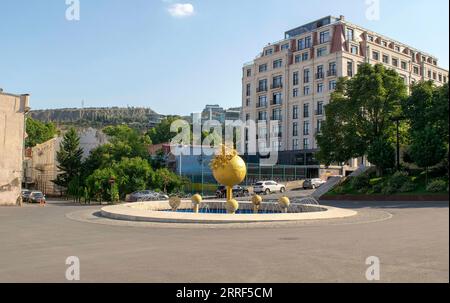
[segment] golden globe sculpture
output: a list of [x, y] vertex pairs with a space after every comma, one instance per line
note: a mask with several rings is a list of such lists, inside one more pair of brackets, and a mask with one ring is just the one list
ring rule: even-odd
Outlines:
[[284, 197], [279, 198], [278, 202], [280, 206], [281, 207], [283, 212], [287, 213], [288, 211], [288, 209], [290, 205], [290, 201], [288, 197], [284, 196]]
[[253, 207], [254, 213], [258, 213], [260, 207], [262, 202], [262, 197], [258, 195], [254, 195], [252, 198]]
[[179, 197], [175, 196], [174, 196], [169, 199], [169, 204], [171, 207], [173, 211], [178, 211], [176, 210], [180, 207], [181, 203], [181, 199]]
[[198, 213], [199, 211], [199, 206], [203, 199], [202, 198], [199, 194], [194, 194], [191, 199], [193, 207], [193, 211], [194, 213]]
[[236, 212], [239, 208], [239, 204], [235, 199], [231, 199], [226, 202], [226, 209], [229, 214], [235, 214]]
[[232, 200], [232, 190], [233, 186], [240, 184], [245, 179], [247, 172], [247, 168], [244, 160], [240, 157], [235, 149], [227, 147], [223, 144], [221, 147], [221, 153], [215, 156], [210, 163], [210, 167], [213, 173], [214, 177], [219, 184], [226, 186], [226, 193], [227, 201]]

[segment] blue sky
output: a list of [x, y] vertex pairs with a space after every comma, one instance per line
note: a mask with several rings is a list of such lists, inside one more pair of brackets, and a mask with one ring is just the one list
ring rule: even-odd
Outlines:
[[[11, 93], [31, 93], [31, 104], [34, 109], [70, 107], [80, 107], [83, 98], [86, 106], [146, 106], [164, 114], [186, 114], [200, 110], [208, 103], [218, 103], [225, 107], [241, 106], [241, 72], [242, 64], [254, 58], [265, 44], [282, 39], [285, 31], [327, 15], [345, 15], [346, 19], [439, 57], [439, 66], [448, 68], [449, 46], [449, 0], [380, 0], [380, 21], [371, 21], [366, 18], [366, 0], [229, 0], [225, 1], [213, 0], [80, 0], [80, 21], [67, 21], [65, 17], [67, 5], [64, 0], [0, 0], [0, 87]], [[178, 2], [185, 6], [175, 6]]]

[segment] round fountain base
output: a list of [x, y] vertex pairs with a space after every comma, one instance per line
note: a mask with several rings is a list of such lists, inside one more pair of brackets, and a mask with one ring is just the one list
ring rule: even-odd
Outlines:
[[252, 213], [253, 207], [251, 203], [239, 202], [239, 211], [235, 214], [226, 214], [225, 202], [221, 201], [212, 201], [202, 202], [199, 213], [192, 213], [192, 202], [188, 200], [182, 200], [180, 206], [177, 211], [173, 211], [168, 201], [158, 201], [131, 203], [113, 206], [109, 206], [101, 208], [101, 215], [106, 218], [119, 220], [145, 222], [190, 223], [206, 223], [210, 224], [215, 223], [221, 224], [228, 223], [278, 222], [288, 222], [297, 221], [342, 218], [350, 217], [356, 215], [356, 211], [320, 205], [315, 205], [295, 204], [290, 207], [287, 213], [282, 212], [281, 208], [275, 203], [264, 203], [264, 207], [258, 214]]

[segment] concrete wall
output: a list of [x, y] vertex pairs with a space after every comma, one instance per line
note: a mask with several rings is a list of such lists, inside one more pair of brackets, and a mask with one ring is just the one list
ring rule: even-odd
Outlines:
[[19, 96], [0, 92], [0, 205], [16, 205], [21, 193], [22, 171], [22, 167], [24, 147], [24, 125], [25, 113], [28, 109], [29, 104], [29, 96], [25, 95]]

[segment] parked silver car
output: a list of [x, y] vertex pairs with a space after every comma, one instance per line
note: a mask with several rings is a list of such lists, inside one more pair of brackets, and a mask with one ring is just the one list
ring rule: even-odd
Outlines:
[[286, 187], [282, 184], [280, 184], [274, 181], [261, 181], [254, 184], [254, 193], [261, 193], [268, 194], [277, 192], [281, 192], [282, 193], [286, 191]]
[[326, 183], [327, 182], [319, 178], [314, 178], [312, 179], [306, 179], [303, 184], [303, 189], [315, 189]]

